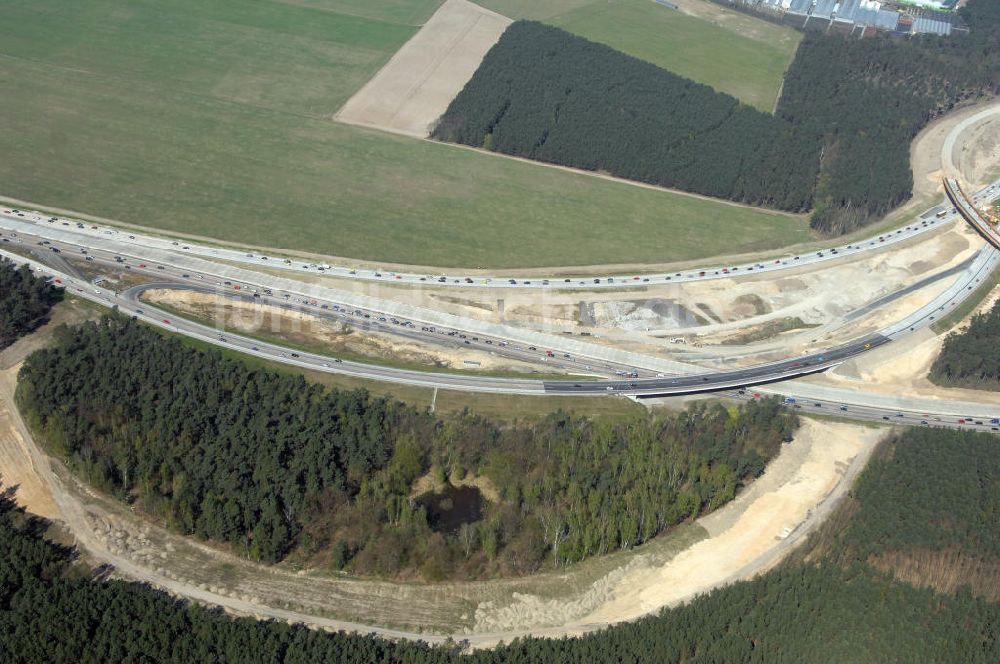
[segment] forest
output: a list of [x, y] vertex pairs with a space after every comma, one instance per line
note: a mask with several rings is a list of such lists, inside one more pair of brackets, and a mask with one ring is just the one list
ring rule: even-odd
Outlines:
[[848, 232], [884, 214], [911, 196], [912, 180], [909, 158], [910, 142], [928, 122], [962, 102], [996, 94], [1000, 88], [1000, 4], [989, 0], [972, 0], [961, 10], [970, 34], [947, 37], [921, 36], [897, 40], [883, 34], [860, 40], [807, 32], [786, 75], [777, 115], [795, 124], [821, 143], [823, 157], [816, 189], [811, 222], [814, 228], [833, 235]]
[[741, 202], [794, 211], [809, 209], [819, 161], [819, 147], [790, 123], [742, 104], [735, 98], [608, 47], [537, 22], [520, 21], [512, 24], [489, 52], [473, 78], [455, 98], [433, 132], [435, 138], [542, 161], [565, 165]]
[[965, 585], [975, 594], [994, 601], [1000, 600], [1000, 457], [996, 450], [997, 437], [987, 433], [914, 427], [883, 441], [857, 482], [846, 505], [826, 525], [815, 539], [814, 548], [825, 559], [846, 567], [863, 562], [894, 573], [897, 578], [951, 593]]
[[[111, 580], [73, 563], [75, 552], [45, 540], [46, 524], [17, 508], [9, 490], [0, 496], [0, 662], [47, 662], [306, 662], [442, 664], [575, 664], [579, 662], [618, 662], [660, 664], [667, 662], [904, 662], [977, 664], [996, 662], [1000, 603], [986, 601], [963, 586], [947, 595], [901, 582], [859, 560], [840, 559], [839, 551], [811, 552], [812, 560], [793, 559], [749, 582], [739, 582], [653, 616], [572, 639], [520, 639], [493, 649], [460, 654], [455, 644], [439, 647], [351, 634], [318, 632], [299, 625], [230, 617], [137, 584]], [[965, 487], [969, 472], [942, 469], [941, 462], [951, 455], [956, 470], [967, 452], [971, 463], [981, 461], [995, 442], [990, 436], [940, 430], [910, 431], [879, 447], [875, 464], [858, 480], [858, 500], [823, 529], [836, 542], [840, 531], [858, 524], [859, 532], [844, 535], [847, 544], [883, 534], [880, 524], [889, 524], [906, 508], [917, 511], [901, 538], [887, 545], [912, 553], [936, 544], [936, 534], [921, 535], [922, 525], [955, 507], [960, 516], [950, 525], [964, 550], [983, 555], [997, 547], [996, 510], [978, 515], [977, 489]], [[961, 535], [966, 525], [972, 525], [972, 538]], [[914, 481], [927, 488], [911, 492]], [[893, 506], [891, 499], [900, 499], [905, 508]], [[974, 502], [958, 506], [970, 496]]]
[[946, 337], [941, 350], [931, 367], [929, 377], [934, 383], [944, 386], [994, 390], [1000, 390], [1000, 349], [997, 345], [997, 340], [1000, 336], [1000, 301], [987, 312], [974, 315], [967, 329], [960, 332], [952, 332]]
[[[859, 559], [893, 550], [959, 548], [1000, 564], [1000, 457], [997, 453], [997, 438], [991, 434], [962, 431], [944, 433], [938, 429], [911, 429], [884, 444], [880, 454], [874, 457], [858, 481], [853, 493], [862, 508], [861, 517], [852, 519], [850, 526], [842, 532], [843, 544], [854, 552]], [[932, 481], [927, 476], [928, 468], [934, 469]]]
[[50, 284], [47, 280], [33, 275], [26, 265], [18, 266], [11, 260], [0, 257], [0, 349], [7, 347], [20, 337], [29, 333], [46, 321], [51, 308], [62, 299], [63, 289]]
[[786, 75], [775, 115], [761, 113], [724, 94], [598, 44], [542, 24], [519, 21], [511, 25], [440, 120], [433, 135], [438, 139], [751, 204], [797, 212], [811, 210], [811, 226], [826, 234], [844, 234], [880, 217], [912, 195], [913, 180], [909, 162], [910, 142], [929, 121], [965, 101], [996, 94], [1000, 85], [1000, 2], [973, 0], [961, 10], [971, 33], [945, 38], [922, 36], [899, 40], [881, 34], [864, 40], [807, 32]]
[[[54, 345], [28, 356], [20, 373], [16, 399], [28, 423], [54, 456], [64, 459], [91, 484], [159, 518], [181, 533], [228, 544], [234, 552], [271, 564], [292, 555], [313, 565], [384, 577], [415, 571], [428, 580], [530, 573], [545, 565], [556, 567], [608, 552], [636, 546], [666, 529], [730, 501], [740, 486], [758, 475], [798, 423], [776, 400], [755, 401], [736, 408], [701, 404], [674, 415], [588, 418], [558, 412], [534, 422], [498, 422], [467, 413], [442, 418], [362, 391], [337, 391], [306, 382], [303, 377], [250, 368], [241, 362], [185, 345], [120, 314], [54, 331]], [[472, 488], [474, 506], [458, 523], [435, 515], [448, 498], [414, 494], [415, 483], [429, 478], [439, 484], [472, 480], [491, 489], [487, 496]]]

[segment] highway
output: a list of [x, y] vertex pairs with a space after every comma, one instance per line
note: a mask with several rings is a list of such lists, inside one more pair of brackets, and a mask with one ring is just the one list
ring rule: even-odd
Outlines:
[[[305, 303], [297, 298], [287, 298], [238, 294], [209, 285], [164, 281], [137, 285], [119, 293], [119, 297], [145, 313], [161, 315], [173, 324], [180, 324], [175, 316], [140, 300], [143, 293], [156, 290], [184, 290], [222, 296], [247, 303], [258, 302], [289, 311], [300, 312], [307, 306], [309, 314], [328, 321], [339, 322], [363, 332], [375, 332], [450, 348], [482, 351], [529, 363], [542, 363], [548, 373], [564, 373], [592, 377], [609, 376], [619, 374], [653, 375], [647, 371], [563, 354], [550, 356], [536, 348], [522, 346], [497, 338], [490, 338], [467, 334], [462, 331], [419, 326], [377, 311], [346, 308], [336, 304], [315, 300]], [[526, 372], [525, 377], [530, 379], [530, 373]], [[208, 328], [218, 332], [219, 328]]]
[[[0, 228], [16, 232], [32, 232], [30, 226], [40, 224], [63, 230], [65, 241], [88, 245], [88, 238], [112, 238], [122, 245], [119, 252], [132, 256], [142, 256], [150, 249], [160, 249], [180, 255], [226, 261], [237, 264], [364, 281], [416, 286], [539, 289], [617, 289], [638, 288], [654, 283], [681, 283], [729, 278], [738, 275], [769, 273], [808, 266], [873, 251], [880, 251], [938, 228], [957, 219], [958, 215], [950, 206], [940, 205], [925, 211], [913, 224], [859, 241], [808, 253], [735, 265], [715, 266], [663, 273], [624, 275], [611, 275], [606, 273], [544, 278], [523, 276], [435, 274], [391, 271], [311, 262], [298, 258], [262, 254], [254, 251], [231, 249], [122, 230], [117, 228], [15, 208], [0, 208]], [[1000, 178], [975, 194], [974, 198], [1000, 192]]]
[[[104, 249], [89, 249], [53, 240], [39, 240], [43, 235], [3, 234], [4, 246], [15, 245], [45, 259], [45, 263], [2, 251], [11, 259], [32, 264], [33, 268], [58, 280], [72, 292], [137, 317], [153, 325], [234, 350], [304, 368], [399, 383], [453, 390], [542, 395], [619, 395], [637, 398], [729, 391], [746, 396], [746, 387], [764, 385], [820, 372], [928, 325], [964, 300], [997, 265], [1000, 251], [988, 245], [971, 259], [956, 268], [957, 279], [932, 302], [874, 334], [820, 352], [766, 364], [712, 373], [689, 365], [685, 371], [666, 374], [642, 360], [627, 364], [576, 356], [560, 349], [558, 335], [549, 335], [556, 342], [548, 349], [523, 345], [500, 336], [487, 336], [458, 328], [439, 328], [397, 318], [390, 312], [358, 308], [300, 292], [276, 292], [265, 284], [275, 279], [256, 272], [259, 283], [234, 283], [217, 276], [187, 272], [189, 267], [146, 263], [133, 257], [129, 261]], [[526, 361], [547, 362], [552, 372], [582, 373], [588, 377], [552, 380], [509, 378], [413, 370], [345, 360], [302, 351], [227, 332], [175, 316], [138, 300], [140, 293], [151, 288], [177, 288], [222, 294], [283, 307], [309, 309], [311, 314], [345, 323], [354, 327], [491, 352]], [[863, 403], [829, 403], [815, 406], [848, 418], [899, 422], [927, 422], [929, 426], [960, 426], [956, 414], [869, 406]], [[65, 257], [74, 253], [92, 263], [132, 271], [157, 280], [116, 293], [80, 278]], [[36, 232], [51, 227], [32, 225]], [[991, 424], [979, 414], [976, 419]]]
[[[944, 413], [927, 403], [927, 408], [914, 410], [903, 408], [896, 408], [870, 404], [857, 404], [848, 400], [834, 400], [826, 398], [806, 398], [797, 393], [792, 386], [788, 384], [789, 395], [781, 395], [788, 406], [805, 415], [822, 416], [877, 423], [885, 425], [922, 426], [1000, 432], [1000, 407], [995, 408], [995, 414]], [[745, 390], [724, 395], [741, 399], [759, 398], [771, 391], [764, 390], [758, 391]]]
[[995, 247], [1000, 248], [1000, 234], [980, 213], [964, 194], [958, 181], [948, 177], [944, 182], [946, 193], [949, 199], [959, 212], [962, 217], [986, 240]]
[[[544, 364], [550, 373], [559, 371], [597, 377], [619, 376], [617, 381], [591, 381], [581, 378], [563, 381], [546, 381], [539, 386], [544, 392], [555, 394], [621, 393], [635, 396], [681, 394], [719, 390], [778, 381], [822, 371], [850, 357], [885, 343], [888, 338], [878, 334], [826, 351], [754, 367], [722, 372], [705, 373], [703, 368], [692, 366], [687, 372], [667, 374], [642, 366], [630, 366], [578, 356], [567, 352], [528, 346], [500, 337], [477, 334], [454, 328], [418, 325], [385, 312], [364, 308], [350, 307], [318, 297], [304, 297], [296, 293], [277, 293], [263, 284], [236, 284], [166, 265], [154, 265], [142, 262], [132, 263], [102, 250], [90, 249], [85, 256], [88, 261], [118, 269], [128, 266], [132, 272], [149, 276], [158, 281], [129, 289], [119, 296], [128, 303], [130, 310], [140, 309], [155, 321], [170, 320], [175, 327], [180, 323], [173, 315], [149, 305], [139, 306], [138, 296], [145, 290], [177, 288], [225, 295], [287, 308], [303, 308], [322, 318], [339, 321], [365, 331], [373, 330], [427, 342], [485, 351], [523, 361]], [[11, 240], [27, 242], [35, 254], [39, 245], [51, 253], [51, 260], [67, 265], [63, 257], [82, 250], [78, 247], [21, 235]], [[539, 385], [528, 388], [520, 382], [514, 387], [522, 394], [527, 389], [537, 392]], [[384, 368], [371, 378], [386, 380]], [[407, 374], [401, 382], [416, 382], [413, 374]], [[496, 389], [495, 385], [476, 385], [478, 387]], [[557, 337], [551, 340], [557, 345], [561, 340]], [[452, 380], [447, 387], [456, 389]]]
[[[877, 335], [830, 350], [825, 353], [737, 371], [667, 378], [596, 381], [545, 381], [416, 371], [348, 361], [300, 351], [225, 332], [184, 319], [179, 319], [135, 299], [143, 287], [130, 289], [120, 294], [58, 272], [35, 261], [30, 261], [35, 268], [62, 281], [67, 288], [86, 298], [107, 306], [116, 306], [123, 312], [137, 317], [152, 325], [233, 350], [303, 368], [390, 382], [453, 390], [533, 395], [575, 395], [618, 394], [641, 398], [721, 390], [723, 396], [738, 398], [754, 398], [759, 395], [749, 385], [770, 383], [823, 370], [857, 354], [889, 342], [888, 336]], [[839, 401], [798, 399], [792, 406], [821, 414], [828, 414], [850, 419], [896, 424], [911, 424], [992, 430], [994, 426], [989, 415], [972, 416], [923, 408], [916, 410], [880, 407], [856, 402], [865, 395], [854, 395], [854, 399]], [[168, 282], [145, 287], [173, 285], [179, 284]], [[925, 319], [934, 314], [924, 311]]]
[[[369, 378], [453, 389], [500, 391], [505, 384], [514, 393], [580, 394], [618, 392], [630, 395], [657, 394], [689, 394], [770, 382], [822, 371], [859, 352], [881, 345], [886, 339], [878, 335], [830, 351], [751, 368], [718, 373], [671, 377], [645, 368], [619, 365], [577, 357], [565, 352], [523, 346], [501, 338], [480, 336], [454, 329], [419, 326], [383, 312], [346, 307], [334, 302], [277, 294], [262, 285], [216, 283], [168, 266], [138, 263], [129, 267], [132, 272], [158, 277], [159, 281], [132, 287], [117, 295], [94, 286], [61, 270], [56, 276], [79, 294], [90, 295], [90, 289], [106, 303], [111, 295], [119, 308], [159, 326], [187, 332], [206, 341], [228, 343], [234, 349], [279, 358], [301, 366], [332, 368], [331, 361], [345, 373]], [[224, 295], [294, 309], [301, 305], [315, 315], [357, 327], [438, 343], [454, 340], [454, 344], [530, 362], [542, 362], [553, 371], [578, 372], [592, 376], [625, 376], [620, 380], [591, 381], [584, 378], [564, 381], [548, 381], [487, 378], [437, 373], [431, 379], [425, 372], [400, 370], [368, 364], [339, 362], [332, 358], [293, 350], [228, 333], [220, 333], [218, 329], [181, 318], [138, 300], [142, 292], [155, 289], [183, 289]], [[99, 251], [89, 251], [86, 255], [94, 263], [121, 269], [125, 264]], [[64, 257], [73, 248], [53, 242], [42, 246], [52, 253], [51, 259], [65, 265]], [[239, 292], [227, 287], [241, 285]]]

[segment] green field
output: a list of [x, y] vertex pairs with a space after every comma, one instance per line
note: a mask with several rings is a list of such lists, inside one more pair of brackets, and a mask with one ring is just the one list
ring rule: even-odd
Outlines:
[[433, 13], [442, 4], [443, 0], [283, 0], [289, 4], [332, 11], [341, 14], [410, 25], [422, 25]]
[[479, 3], [514, 17], [535, 18], [650, 62], [680, 75], [709, 85], [717, 90], [731, 94], [763, 111], [770, 112], [778, 96], [784, 72], [790, 63], [801, 37], [793, 30], [739, 15], [725, 27], [661, 6], [650, 0], [553, 0], [549, 2], [526, 3], [520, 0], [487, 0]]
[[446, 266], [511, 267], [671, 261], [780, 246], [811, 239], [806, 221], [581, 176], [449, 146], [340, 125], [329, 118], [417, 29], [409, 24], [338, 13], [335, 9], [418, 21], [438, 3], [392, 1], [374, 8], [362, 0], [286, 3], [273, 0], [171, 0], [156, 2], [37, 0], [0, 3], [0, 154], [0, 195], [175, 232], [263, 247], [284, 248], [374, 261]]
[[471, 0], [475, 3], [488, 8], [512, 19], [526, 19], [547, 22], [552, 18], [576, 9], [585, 7], [599, 1], [603, 2], [608, 0]]

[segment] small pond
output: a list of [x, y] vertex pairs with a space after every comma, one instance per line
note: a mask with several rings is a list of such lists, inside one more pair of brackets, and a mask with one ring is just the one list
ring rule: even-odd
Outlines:
[[426, 493], [416, 498], [416, 503], [424, 507], [427, 511], [428, 523], [435, 532], [455, 533], [462, 524], [478, 521], [482, 517], [483, 498], [478, 488], [470, 486], [463, 486], [457, 487], [448, 485], [441, 493]]

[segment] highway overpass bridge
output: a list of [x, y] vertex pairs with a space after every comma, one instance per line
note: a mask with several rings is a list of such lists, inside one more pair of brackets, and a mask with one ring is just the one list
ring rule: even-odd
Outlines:
[[944, 184], [947, 195], [959, 213], [985, 240], [1000, 250], [1000, 234], [995, 227], [986, 220], [975, 206], [964, 193], [958, 181], [953, 178], [945, 178]]

